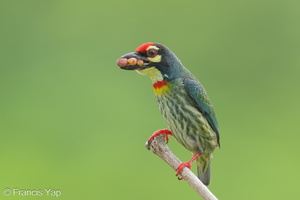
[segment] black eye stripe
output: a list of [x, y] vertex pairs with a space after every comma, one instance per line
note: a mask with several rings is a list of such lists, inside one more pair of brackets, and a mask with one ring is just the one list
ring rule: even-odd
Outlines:
[[153, 58], [158, 55], [158, 51], [155, 49], [149, 49], [147, 52], [147, 56]]

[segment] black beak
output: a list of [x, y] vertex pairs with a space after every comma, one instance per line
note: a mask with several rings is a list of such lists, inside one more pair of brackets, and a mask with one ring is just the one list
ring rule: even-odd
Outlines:
[[142, 55], [138, 52], [133, 52], [124, 55], [117, 60], [117, 65], [122, 68], [120, 69], [130, 70], [143, 69], [147, 68], [150, 62], [146, 57]]

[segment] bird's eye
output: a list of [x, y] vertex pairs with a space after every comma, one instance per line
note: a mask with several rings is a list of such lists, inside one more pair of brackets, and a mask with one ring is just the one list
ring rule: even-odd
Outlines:
[[151, 58], [153, 58], [157, 56], [158, 55], [158, 51], [155, 49], [149, 49], [147, 52], [147, 56]]

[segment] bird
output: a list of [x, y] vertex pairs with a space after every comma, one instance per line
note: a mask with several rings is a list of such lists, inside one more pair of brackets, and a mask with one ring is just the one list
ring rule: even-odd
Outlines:
[[187, 162], [183, 162], [177, 167], [176, 176], [179, 176], [181, 171], [185, 167], [191, 168], [192, 161], [196, 161], [198, 178], [206, 185], [210, 184], [211, 175], [210, 168], [211, 159], [215, 148], [220, 148], [220, 135], [218, 123], [214, 109], [205, 89], [192, 73], [187, 69], [173, 52], [169, 48], [162, 44], [158, 43], [149, 42], [141, 45], [133, 52], [125, 54], [117, 60], [117, 64], [121, 69], [128, 70], [134, 70], [140, 74], [149, 76], [152, 82], [152, 86], [155, 94], [159, 109], [169, 128], [170, 129], [161, 129], [153, 133], [148, 141], [151, 142], [156, 135], [164, 134], [168, 142], [168, 135], [172, 135], [179, 143], [193, 154], [192, 159]]

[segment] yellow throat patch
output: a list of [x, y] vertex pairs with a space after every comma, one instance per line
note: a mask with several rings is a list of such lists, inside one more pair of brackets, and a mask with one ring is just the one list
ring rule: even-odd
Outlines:
[[160, 71], [154, 67], [152, 67], [142, 70], [135, 70], [139, 73], [143, 75], [148, 75], [151, 79], [153, 83], [154, 94], [155, 93], [157, 95], [161, 95], [169, 91], [169, 87], [168, 85], [169, 83], [167, 81], [163, 80], [163, 77]]
[[167, 92], [168, 90], [169, 92], [169, 89], [168, 82], [164, 80], [162, 81], [158, 81], [153, 84], [153, 88], [156, 95], [161, 95]]

